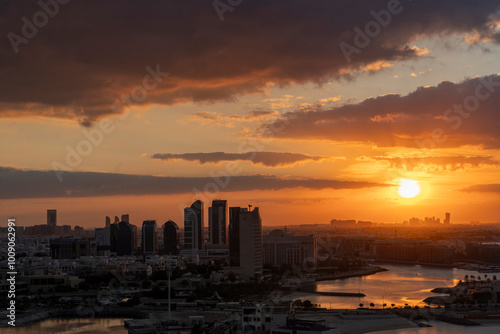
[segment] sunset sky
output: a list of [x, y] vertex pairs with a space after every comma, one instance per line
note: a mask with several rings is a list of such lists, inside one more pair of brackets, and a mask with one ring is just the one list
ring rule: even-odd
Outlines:
[[[484, 1], [306, 0], [178, 1], [48, 1], [45, 9], [35, 1], [1, 1], [0, 7], [0, 160], [0, 226], [6, 226], [8, 217], [16, 217], [18, 225], [46, 224], [46, 209], [58, 209], [58, 223], [94, 227], [104, 225], [104, 217], [129, 213], [133, 224], [141, 225], [143, 220], [155, 219], [162, 224], [170, 218], [183, 226], [183, 208], [200, 198], [207, 208], [213, 199], [227, 199], [230, 206], [260, 206], [264, 225], [327, 223], [333, 218], [395, 223], [414, 217], [436, 216], [442, 219], [450, 211], [453, 223], [476, 221], [489, 223], [500, 222], [500, 5], [497, 0]], [[417, 181], [421, 191], [415, 198], [404, 198], [397, 192], [401, 179]]]

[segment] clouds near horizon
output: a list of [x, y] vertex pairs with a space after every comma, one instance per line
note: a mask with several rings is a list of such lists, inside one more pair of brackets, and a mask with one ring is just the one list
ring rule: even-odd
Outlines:
[[63, 177], [63, 182], [59, 182], [54, 171], [25, 170], [9, 167], [0, 167], [0, 199], [41, 198], [54, 198], [58, 197], [67, 198], [121, 195], [147, 195], [197, 193], [212, 194], [215, 189], [221, 192], [250, 191], [255, 190], [269, 191], [286, 189], [301, 188], [314, 190], [329, 189], [359, 189], [377, 187], [387, 187], [391, 185], [382, 183], [308, 178], [286, 177], [271, 175], [256, 175], [232, 176], [228, 173], [217, 173], [212, 177], [174, 177], [92, 172], [64, 172]]

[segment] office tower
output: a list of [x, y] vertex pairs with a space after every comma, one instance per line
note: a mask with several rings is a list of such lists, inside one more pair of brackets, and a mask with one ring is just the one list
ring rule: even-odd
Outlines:
[[123, 214], [121, 217], [121, 222], [125, 222], [130, 223], [129, 216], [129, 214]]
[[137, 240], [137, 230], [136, 226], [132, 225], [125, 221], [121, 221], [119, 224], [118, 253], [118, 256], [130, 255], [134, 254], [136, 250]]
[[116, 215], [114, 218], [114, 222], [115, 224], [119, 224], [120, 220]]
[[116, 254], [118, 253], [119, 237], [119, 224], [115, 223], [110, 225], [110, 252]]
[[55, 227], [57, 224], [57, 210], [47, 210], [47, 225]]
[[178, 255], [178, 237], [179, 229], [177, 224], [171, 220], [169, 220], [163, 225], [164, 243], [164, 255]]
[[209, 208], [209, 242], [214, 245], [219, 244], [227, 244], [227, 234], [226, 230], [228, 213], [227, 202], [226, 200], [214, 200], [212, 203], [212, 207]]
[[445, 215], [444, 225], [445, 224], [450, 224], [451, 220], [451, 214], [447, 212]]
[[157, 225], [155, 220], [149, 220], [143, 222], [142, 229], [142, 255], [151, 254], [155, 254], [158, 249], [158, 242]]
[[191, 206], [184, 209], [184, 249], [199, 250], [204, 249], [204, 204], [201, 200], [196, 200]]
[[97, 253], [98, 256], [109, 256], [110, 251], [111, 235], [110, 227], [105, 227], [107, 228], [96, 228], [95, 231], [95, 241]]
[[110, 217], [108, 216], [106, 216], [105, 223], [105, 227], [108, 228], [110, 227], [111, 221]]
[[258, 207], [254, 208], [251, 212], [249, 207], [249, 209], [237, 207], [231, 207], [229, 210], [229, 239], [230, 265], [245, 278], [257, 279], [262, 276], [263, 270], [263, 253], [262, 230], [262, 223]]

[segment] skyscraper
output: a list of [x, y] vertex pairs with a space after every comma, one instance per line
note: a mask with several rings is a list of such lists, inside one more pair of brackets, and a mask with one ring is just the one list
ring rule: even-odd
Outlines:
[[263, 253], [262, 230], [262, 223], [259, 210], [256, 206], [251, 212], [249, 208], [231, 207], [229, 210], [230, 225], [229, 226], [229, 239], [230, 267], [241, 274], [245, 278], [257, 279], [262, 276], [263, 270]]
[[115, 223], [114, 223], [110, 225], [110, 253], [114, 253], [115, 255], [118, 253], [119, 241], [119, 224]]
[[110, 217], [108, 216], [106, 216], [105, 223], [105, 227], [108, 228], [110, 227], [111, 221]]
[[137, 243], [137, 230], [136, 226], [132, 225], [125, 221], [119, 222], [118, 252], [118, 256], [131, 255], [135, 254]]
[[227, 244], [227, 231], [226, 231], [228, 211], [227, 206], [227, 200], [214, 200], [212, 203], [212, 207], [209, 208], [209, 239], [210, 243], [215, 245], [220, 244]]
[[444, 225], [445, 224], [450, 224], [451, 220], [451, 215], [448, 211], [445, 215]]
[[47, 210], [47, 225], [55, 228], [55, 227], [57, 224], [57, 210], [53, 209], [51, 210]]
[[142, 254], [146, 255], [147, 254], [155, 254], [158, 249], [158, 238], [156, 221], [154, 220], [143, 221], [142, 230]]
[[184, 249], [198, 250], [202, 250], [204, 247], [204, 204], [201, 200], [196, 200], [191, 206], [184, 209]]
[[129, 214], [123, 214], [121, 217], [121, 222], [125, 222], [130, 223], [129, 216]]
[[179, 229], [177, 224], [171, 220], [169, 220], [163, 225], [164, 243], [164, 255], [178, 255], [178, 237]]

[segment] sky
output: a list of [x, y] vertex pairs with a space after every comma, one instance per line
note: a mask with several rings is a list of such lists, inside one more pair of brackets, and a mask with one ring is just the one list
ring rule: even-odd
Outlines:
[[[25, 2], [11, 0], [0, 3], [0, 177], [0, 227], [14, 216], [18, 225], [46, 224], [46, 209], [58, 209], [58, 223], [91, 227], [104, 226], [105, 217], [129, 213], [133, 224], [153, 219], [161, 223], [171, 219], [183, 226], [183, 209], [197, 199], [204, 201], [206, 209], [214, 199], [227, 199], [230, 206], [259, 206], [264, 225], [324, 224], [333, 219], [352, 219], [394, 224], [415, 217], [435, 216], [442, 219], [450, 211], [452, 223], [500, 222], [500, 3], [496, 1], [327, 0], [153, 1], [83, 1], [51, 0]], [[418, 184], [417, 196], [406, 198], [407, 184]]]

